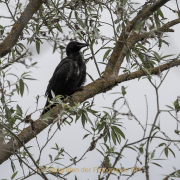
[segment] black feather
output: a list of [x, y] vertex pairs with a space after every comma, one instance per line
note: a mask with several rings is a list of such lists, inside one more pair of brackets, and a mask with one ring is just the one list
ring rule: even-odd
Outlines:
[[[86, 67], [84, 62], [80, 53], [80, 49], [86, 46], [88, 46], [88, 44], [76, 42], [71, 42], [66, 46], [66, 51], [67, 57], [62, 60], [56, 68], [51, 79], [50, 79], [45, 95], [50, 99], [52, 99], [51, 90], [53, 91], [56, 96], [59, 95], [63, 95], [64, 97], [72, 95], [75, 92], [80, 89], [82, 89], [82, 85], [84, 84], [86, 77]], [[49, 109], [49, 108], [43, 110], [42, 114], [46, 113]], [[49, 105], [49, 103], [47, 100], [45, 107]]]

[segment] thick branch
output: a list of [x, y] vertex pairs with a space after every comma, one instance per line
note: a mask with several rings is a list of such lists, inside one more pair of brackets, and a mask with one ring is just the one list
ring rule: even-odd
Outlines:
[[2, 57], [4, 56], [11, 51], [11, 48], [17, 43], [18, 39], [22, 32], [24, 28], [28, 23], [29, 21], [32, 17], [34, 13], [38, 10], [42, 3], [42, 0], [30, 0], [30, 1], [25, 10], [21, 15], [21, 16], [18, 20], [14, 25], [10, 33], [0, 45], [0, 57]]
[[136, 17], [130, 22], [129, 23], [125, 28], [123, 28], [122, 32], [117, 42], [115, 47], [114, 48], [110, 58], [106, 67], [105, 72], [103, 76], [104, 77], [109, 77], [107, 76], [112, 75], [113, 72], [117, 61], [125, 42], [129, 35], [129, 34], [137, 22], [141, 23], [140, 22], [139, 20], [141, 20], [141, 21], [145, 19], [151, 15], [162, 6], [170, 0], [159, 0], [155, 2], [155, 3], [148, 7], [143, 10], [139, 11]]
[[[115, 76], [111, 76], [107, 78], [100, 78], [84, 87], [84, 91], [79, 91], [74, 94], [72, 98], [74, 102], [79, 102], [81, 103], [88, 99], [93, 97], [96, 95], [109, 90], [116, 86], [119, 82], [120, 83], [145, 76], [145, 72], [141, 70], [139, 71], [133, 72], [129, 74], [128, 73], [120, 75], [116, 77]], [[20, 140], [24, 143], [26, 143], [29, 141], [42, 131], [50, 124], [52, 123], [61, 109], [61, 105], [57, 105], [57, 106], [53, 108], [53, 111], [50, 117], [53, 118], [46, 123], [39, 119], [34, 123], [33, 128], [30, 126], [22, 130], [22, 131], [18, 136]], [[11, 141], [7, 144], [5, 144], [1, 146], [0, 151], [0, 164], [2, 163], [10, 157], [13, 153], [13, 142]], [[157, 67], [149, 69], [148, 70], [150, 74], [159, 74], [159, 71], [163, 71], [173, 67], [176, 66], [180, 65], [180, 60], [173, 60], [173, 61]], [[17, 141], [16, 143], [16, 147], [18, 148], [22, 147], [22, 144]], [[71, 100], [71, 105], [73, 105], [73, 103]]]
[[180, 23], [180, 19], [179, 18], [174, 20], [173, 20], [165, 24], [161, 27], [156, 30], [152, 31], [153, 32], [148, 32], [141, 34], [137, 34], [135, 33], [128, 38], [126, 43], [125, 43], [123, 47], [116, 63], [114, 71], [116, 76], [117, 74], [118, 76], [119, 70], [120, 68], [122, 63], [123, 63], [124, 58], [126, 55], [133, 47], [137, 42], [143, 39], [152, 38], [154, 38], [154, 36], [150, 36], [153, 34], [151, 33], [159, 34], [161, 32], [174, 32], [174, 30], [170, 29], [170, 27], [175, 25], [179, 23]]

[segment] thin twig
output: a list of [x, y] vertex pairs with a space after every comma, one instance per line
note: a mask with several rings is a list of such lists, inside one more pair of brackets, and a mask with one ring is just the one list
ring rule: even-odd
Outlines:
[[11, 15], [11, 16], [15, 23], [16, 23], [16, 21], [13, 14], [12, 13], [10, 9], [7, 1], [5, 0], [5, 3]]

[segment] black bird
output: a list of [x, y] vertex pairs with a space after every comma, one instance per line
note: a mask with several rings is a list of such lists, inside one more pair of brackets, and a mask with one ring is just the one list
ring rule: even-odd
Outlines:
[[[86, 77], [86, 67], [84, 62], [80, 53], [80, 49], [86, 46], [88, 46], [89, 45], [85, 43], [81, 43], [73, 41], [67, 45], [66, 50], [67, 57], [62, 60], [56, 68], [51, 79], [50, 79], [45, 95], [50, 99], [52, 99], [51, 90], [53, 91], [56, 96], [59, 95], [63, 95], [64, 97], [72, 95], [75, 92], [82, 89], [82, 85], [84, 84]], [[43, 110], [42, 114], [46, 113], [49, 109], [49, 108]], [[45, 107], [49, 105], [48, 99], [45, 106]]]

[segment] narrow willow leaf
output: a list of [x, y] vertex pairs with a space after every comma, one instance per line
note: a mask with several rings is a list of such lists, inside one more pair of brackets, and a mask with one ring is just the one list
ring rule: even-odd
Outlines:
[[87, 74], [92, 81], [94, 81], [94, 80], [91, 75], [87, 73]]
[[36, 40], [36, 48], [38, 55], [40, 52], [40, 41]]
[[12, 51], [12, 57], [14, 61], [15, 59], [14, 49], [10, 50]]
[[167, 107], [173, 110], [175, 109], [171, 107], [172, 106], [166, 105]]
[[151, 162], [153, 164], [162, 168], [162, 166], [161, 165], [157, 163]]
[[54, 53], [57, 47], [57, 45], [56, 41], [55, 41], [53, 49], [53, 53]]
[[36, 25], [36, 34], [39, 34], [39, 25]]
[[62, 33], [63, 33], [63, 31], [59, 23], [58, 23], [54, 26]]
[[171, 152], [173, 154], [174, 158], [176, 157], [174, 152], [173, 152], [171, 148], [168, 148]]
[[24, 90], [24, 83], [22, 79], [20, 79], [19, 82], [19, 87], [21, 96], [23, 96]]
[[18, 104], [17, 103], [16, 109], [17, 107], [17, 111], [20, 116], [22, 116], [22, 112], [23, 114], [22, 110]]
[[168, 150], [167, 146], [164, 150], [164, 152], [167, 158], [168, 158]]
[[11, 177], [11, 180], [14, 179], [15, 175], [16, 176], [18, 172], [17, 170]]
[[113, 128], [116, 132], [116, 133], [120, 134], [125, 140], [125, 135], [124, 134], [118, 127], [114, 126], [112, 126], [112, 130]]
[[79, 18], [77, 12], [75, 10], [75, 15], [76, 19], [81, 27], [84, 28], [85, 28], [85, 24], [83, 23], [82, 19]]
[[86, 118], [85, 114], [84, 113], [83, 111], [81, 115], [81, 120], [83, 127], [85, 126]]
[[104, 156], [103, 152], [98, 149], [95, 149], [101, 154], [103, 155], [101, 156]]
[[53, 155], [49, 154], [50, 161], [52, 162], [52, 156]]
[[126, 94], [126, 89], [123, 85], [121, 88], [123, 96]]
[[116, 146], [116, 140], [115, 135], [112, 129], [111, 131], [111, 136], [114, 143]]
[[11, 163], [11, 167], [13, 171], [14, 173], [16, 168], [14, 164], [14, 163], [10, 158]]
[[85, 135], [84, 135], [83, 139], [84, 139], [91, 134], [87, 134]]
[[111, 50], [112, 49], [110, 49], [106, 51], [103, 57], [103, 63], [104, 61], [107, 57]]

